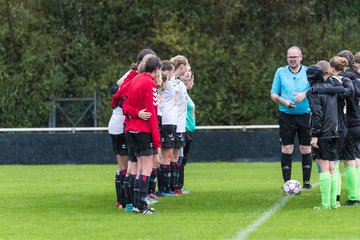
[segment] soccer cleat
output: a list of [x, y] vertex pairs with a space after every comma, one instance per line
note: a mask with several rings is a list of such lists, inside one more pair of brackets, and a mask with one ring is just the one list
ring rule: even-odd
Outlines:
[[314, 210], [329, 210], [330, 208], [330, 206], [326, 206], [320, 205], [322, 206], [316, 206], [315, 205]]
[[181, 190], [182, 189], [175, 189], [173, 192], [178, 195], [182, 195], [183, 194]]
[[305, 181], [303, 185], [303, 189], [312, 189], [312, 185], [309, 183], [311, 182]]
[[338, 209], [342, 206], [338, 203], [336, 205], [332, 206], [329, 207], [332, 209]]
[[156, 203], [159, 202], [154, 199], [149, 197], [146, 197], [145, 200], [148, 205], [151, 205]]
[[134, 210], [134, 208], [132, 204], [126, 204], [125, 209], [124, 208], [125, 212], [133, 212]]
[[138, 214], [149, 215], [154, 214], [155, 210], [152, 208], [145, 207], [145, 208], [141, 210], [138, 210], [137, 214], [138, 212]]
[[116, 207], [122, 206], [121, 205], [117, 200], [116, 202]]
[[190, 194], [190, 191], [188, 189], [184, 188], [181, 189], [182, 194]]
[[158, 199], [159, 197], [154, 194], [152, 194], [152, 193], [147, 196], [153, 199]]
[[169, 190], [166, 190], [159, 192], [162, 196], [177, 196], [177, 194]]
[[162, 190], [158, 190], [156, 193], [156, 196], [161, 197], [165, 196], [161, 193], [164, 192]]
[[355, 206], [359, 205], [359, 202], [355, 200], [350, 200], [346, 201], [343, 205], [342, 203], [342, 206]]

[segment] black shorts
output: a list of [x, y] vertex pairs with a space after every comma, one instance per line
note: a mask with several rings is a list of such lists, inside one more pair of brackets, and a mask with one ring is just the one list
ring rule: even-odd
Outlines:
[[120, 155], [122, 156], [127, 155], [128, 151], [126, 142], [125, 133], [117, 135], [110, 134], [110, 136], [112, 140], [112, 144], [115, 155]]
[[355, 158], [360, 158], [360, 149], [359, 151], [360, 143], [360, 126], [356, 126], [348, 129], [347, 135], [345, 139], [345, 142], [341, 148], [340, 157], [341, 160], [355, 160]]
[[292, 145], [294, 144], [296, 133], [299, 141], [299, 145], [308, 146], [310, 146], [310, 114], [295, 115], [291, 115], [284, 113], [281, 112], [280, 117], [279, 123], [280, 133], [280, 143], [283, 145]]
[[160, 134], [161, 137], [161, 133], [162, 131], [161, 132], [162, 120], [162, 116], [158, 116], [158, 126]]
[[129, 132], [128, 135], [128, 142], [129, 146], [132, 150], [135, 157], [146, 156], [157, 154], [157, 149], [154, 149], [153, 147], [151, 135], [150, 133], [145, 133], [141, 132], [135, 133]]
[[179, 133], [177, 132], [175, 136], [175, 148], [178, 148], [185, 147], [185, 133]]
[[186, 132], [185, 135], [185, 146], [183, 150], [183, 159], [181, 164], [184, 166], [186, 166], [188, 160], [188, 156], [190, 151], [190, 147], [192, 142], [192, 132]]
[[176, 132], [176, 125], [162, 125], [161, 136], [161, 147], [166, 148], [174, 148], [175, 146], [175, 137], [177, 133]]
[[338, 151], [339, 139], [337, 138], [327, 138], [325, 139], [319, 138], [317, 144], [319, 148], [313, 148], [313, 158], [316, 159], [326, 160], [333, 161], [338, 160]]

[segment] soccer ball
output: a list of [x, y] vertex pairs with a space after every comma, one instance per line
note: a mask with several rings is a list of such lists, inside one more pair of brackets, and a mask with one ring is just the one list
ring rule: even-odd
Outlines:
[[300, 183], [296, 180], [288, 180], [283, 186], [283, 192], [287, 195], [296, 195], [300, 194], [302, 188]]

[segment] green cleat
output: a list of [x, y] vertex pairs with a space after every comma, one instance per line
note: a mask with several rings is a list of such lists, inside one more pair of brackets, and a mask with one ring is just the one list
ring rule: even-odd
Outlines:
[[329, 207], [332, 209], [339, 209], [341, 207], [340, 203], [338, 203], [332, 206]]
[[330, 206], [326, 206], [320, 205], [322, 206], [316, 206], [315, 205], [314, 210], [330, 210]]

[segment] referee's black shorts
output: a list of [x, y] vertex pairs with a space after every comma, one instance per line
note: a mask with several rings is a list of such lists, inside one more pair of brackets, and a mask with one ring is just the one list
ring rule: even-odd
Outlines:
[[293, 145], [295, 140], [296, 135], [298, 136], [299, 144], [300, 145], [306, 146], [310, 146], [310, 140], [311, 142], [310, 133], [310, 114], [308, 113], [300, 115], [291, 115], [281, 112], [279, 121], [280, 135], [280, 141], [281, 145]]

